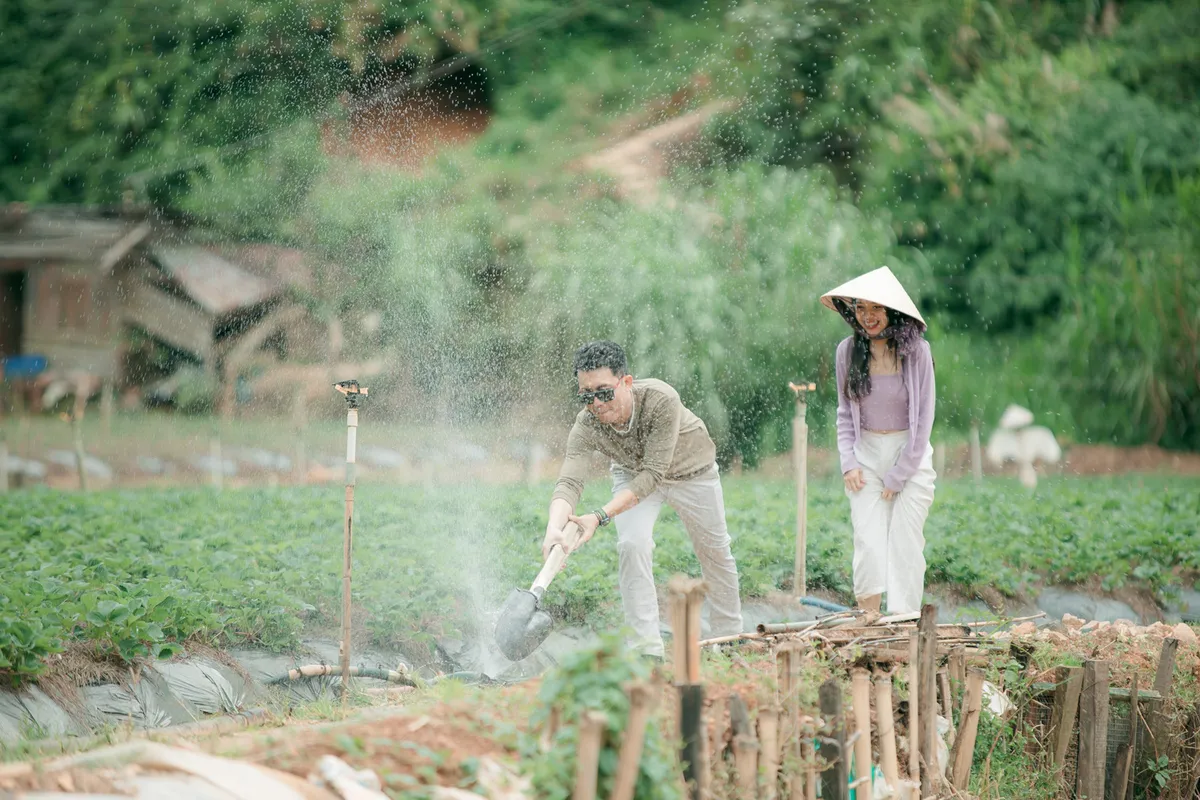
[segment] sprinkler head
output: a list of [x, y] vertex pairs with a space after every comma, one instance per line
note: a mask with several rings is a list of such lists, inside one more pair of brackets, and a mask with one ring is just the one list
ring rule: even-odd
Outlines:
[[333, 384], [334, 388], [345, 396], [349, 408], [354, 409], [359, 408], [359, 398], [364, 398], [368, 396], [368, 387], [361, 387], [356, 379], [350, 379]]

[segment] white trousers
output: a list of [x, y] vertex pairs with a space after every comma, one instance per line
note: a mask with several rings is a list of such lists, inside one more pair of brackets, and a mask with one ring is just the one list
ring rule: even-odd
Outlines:
[[927, 448], [916, 473], [908, 480], [900, 493], [888, 502], [882, 499], [884, 474], [895, 464], [909, 439], [909, 431], [883, 434], [863, 430], [854, 453], [862, 469], [866, 486], [857, 492], [846, 491], [850, 504], [854, 538], [853, 581], [856, 598], [885, 594], [889, 614], [919, 611], [921, 606], [925, 568], [923, 527], [933, 502], [935, 474], [932, 465], [932, 447]]
[[[722, 487], [716, 465], [710, 472], [685, 482], [662, 482], [658, 489], [632, 508], [615, 517], [619, 563], [618, 579], [626, 622], [633, 631], [635, 639], [631, 644], [642, 654], [664, 656], [664, 648], [659, 622], [659, 604], [653, 574], [654, 526], [662, 505], [667, 504], [677, 512], [690, 537], [708, 587], [707, 599], [712, 636], [743, 633], [738, 577], [725, 518]], [[630, 476], [614, 468], [614, 494], [625, 488]]]

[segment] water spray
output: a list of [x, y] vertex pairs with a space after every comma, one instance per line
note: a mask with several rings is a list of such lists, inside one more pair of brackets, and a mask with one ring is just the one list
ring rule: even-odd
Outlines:
[[343, 705], [347, 702], [349, 692], [351, 632], [351, 592], [354, 489], [356, 480], [355, 457], [359, 401], [368, 395], [368, 388], [359, 386], [357, 380], [350, 379], [334, 384], [334, 388], [346, 397], [347, 409], [347, 435], [343, 559], [343, 581], [342, 638], [340, 652], [342, 692]]

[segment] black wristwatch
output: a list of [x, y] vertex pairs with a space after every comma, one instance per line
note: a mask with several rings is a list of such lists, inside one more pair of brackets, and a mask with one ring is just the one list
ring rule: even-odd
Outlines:
[[611, 522], [611, 518], [601, 507], [592, 512], [598, 519], [598, 526], [601, 527], [605, 526]]

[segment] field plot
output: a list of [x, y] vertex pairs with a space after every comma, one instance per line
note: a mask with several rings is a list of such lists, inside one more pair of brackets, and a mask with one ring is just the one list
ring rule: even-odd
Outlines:
[[[39, 674], [52, 654], [69, 647], [119, 661], [169, 655], [177, 644], [192, 640], [218, 645], [251, 643], [287, 649], [303, 634], [336, 630], [341, 564], [341, 500], [339, 490], [307, 487], [223, 492], [187, 489], [71, 494], [34, 491], [11, 495], [0, 508], [0, 543], [9, 559], [0, 591], [0, 672], [21, 682]], [[967, 596], [987, 589], [1013, 596], [1042, 583], [1082, 583], [1101, 590], [1135, 586], [1161, 594], [1193, 580], [1200, 567], [1200, 491], [1195, 479], [1046, 480], [1032, 496], [1014, 483], [992, 482], [978, 489], [966, 481], [941, 486], [927, 530], [928, 583], [943, 583]], [[482, 633], [482, 621], [513, 586], [529, 582], [537, 568], [548, 487], [421, 488], [366, 485], [358, 493], [354, 599], [357, 629], [373, 643], [421, 656], [439, 636], [468, 637]], [[761, 596], [790, 587], [795, 506], [791, 484], [742, 478], [726, 480], [728, 516], [745, 597]], [[566, 622], [602, 626], [619, 621], [615, 549], [606, 531], [571, 560], [545, 600], [552, 613]], [[841, 486], [821, 483], [810, 489], [809, 583], [849, 600], [850, 528]], [[661, 583], [675, 573], [699, 573], [679, 519], [667, 512], [656, 533], [656, 571]], [[596, 482], [584, 503], [601, 498], [604, 487]]]

